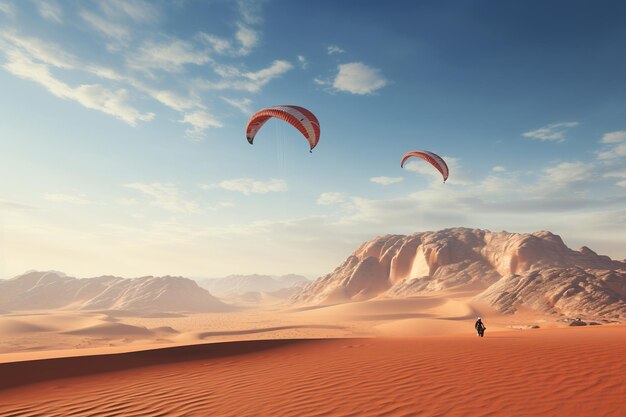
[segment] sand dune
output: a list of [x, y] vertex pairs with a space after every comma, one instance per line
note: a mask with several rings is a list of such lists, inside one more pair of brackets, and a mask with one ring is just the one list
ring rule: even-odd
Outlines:
[[4, 333], [17, 334], [37, 332], [43, 332], [50, 331], [51, 328], [45, 326], [33, 324], [28, 322], [23, 321], [9, 318], [0, 318], [0, 334]]
[[77, 335], [82, 335], [102, 337], [113, 338], [119, 338], [132, 336], [137, 337], [150, 337], [155, 334], [146, 328], [119, 323], [102, 323], [71, 331], [65, 332], [66, 334]]
[[471, 335], [402, 339], [271, 340], [197, 345], [118, 354], [19, 362], [0, 364], [0, 415], [7, 416], [209, 416], [412, 416], [417, 415], [440, 416], [623, 416], [626, 408], [624, 385], [626, 370], [626, 328], [622, 326], [591, 327], [493, 333], [484, 340]]

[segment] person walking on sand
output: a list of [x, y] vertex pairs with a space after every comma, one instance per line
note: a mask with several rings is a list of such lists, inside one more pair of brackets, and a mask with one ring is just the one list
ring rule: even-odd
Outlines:
[[476, 322], [475, 324], [475, 328], [477, 332], [477, 336], [482, 337], [484, 336], [484, 332], [486, 328], [484, 324], [481, 320], [481, 317], [478, 317]]

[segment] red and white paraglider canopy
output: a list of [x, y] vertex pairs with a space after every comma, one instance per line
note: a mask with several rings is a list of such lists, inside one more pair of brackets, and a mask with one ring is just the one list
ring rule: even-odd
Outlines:
[[449, 171], [448, 167], [446, 163], [441, 157], [434, 153], [427, 151], [413, 151], [405, 153], [401, 160], [401, 168], [404, 164], [410, 157], [417, 157], [422, 159], [429, 163], [433, 166], [442, 174], [444, 182], [448, 179]]
[[249, 143], [252, 144], [256, 135], [260, 129], [270, 118], [274, 117], [286, 121], [299, 130], [309, 143], [311, 151], [317, 145], [320, 135], [320, 127], [319, 122], [313, 113], [302, 107], [291, 105], [280, 105], [262, 109], [253, 115], [248, 122], [246, 129], [246, 136]]

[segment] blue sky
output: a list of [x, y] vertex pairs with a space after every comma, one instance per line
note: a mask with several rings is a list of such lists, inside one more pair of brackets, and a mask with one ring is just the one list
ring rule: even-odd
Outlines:
[[[362, 241], [381, 234], [414, 232], [458, 226], [525, 232], [552, 230], [574, 248], [584, 245], [615, 258], [626, 259], [626, 26], [626, 7], [619, 2], [322, 1], [314, 3], [294, 1], [0, 1], [0, 276], [8, 277], [30, 269], [55, 269], [81, 276], [116, 274], [128, 276], [173, 274], [200, 277], [240, 273], [300, 273], [314, 277], [332, 270]], [[313, 154], [297, 131], [281, 121], [268, 121], [251, 147], [245, 139], [244, 126], [252, 112], [276, 104], [297, 104], [311, 109], [321, 122], [321, 139]], [[398, 162], [405, 151], [423, 149], [441, 154], [450, 164], [450, 180], [444, 185], [433, 168], [415, 160], [402, 170]]]

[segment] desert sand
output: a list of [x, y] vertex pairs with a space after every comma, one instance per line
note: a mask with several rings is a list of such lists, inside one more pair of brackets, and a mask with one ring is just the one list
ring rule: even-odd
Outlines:
[[622, 416], [626, 410], [626, 328], [622, 325], [493, 332], [488, 337], [479, 338], [472, 334], [406, 338], [310, 339], [262, 340], [201, 344], [116, 354], [103, 353], [77, 357], [0, 363], [0, 416], [267, 416], [459, 416]]
[[472, 330], [476, 315], [487, 317], [488, 332], [528, 327], [538, 325], [542, 328], [565, 326], [552, 316], [543, 316], [535, 312], [527, 314], [503, 315], [486, 305], [474, 302], [466, 293], [442, 292], [397, 299], [382, 297], [365, 301], [340, 304], [303, 306], [298, 304], [273, 305], [226, 312], [206, 313], [141, 313], [126, 311], [80, 311], [58, 310], [17, 311], [0, 315], [0, 362], [8, 362], [16, 360], [67, 356], [83, 349], [101, 348], [132, 349], [160, 346], [263, 339], [278, 339], [380, 337], [403, 337], [466, 334]]

